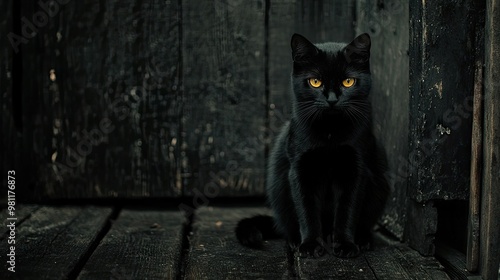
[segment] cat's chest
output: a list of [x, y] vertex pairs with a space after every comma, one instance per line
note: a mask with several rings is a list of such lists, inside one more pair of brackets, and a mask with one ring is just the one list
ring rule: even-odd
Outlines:
[[355, 168], [358, 156], [357, 152], [353, 147], [345, 145], [340, 146], [331, 146], [313, 147], [303, 152], [298, 158], [299, 165], [306, 169], [307, 169], [314, 173], [332, 172], [340, 170]]

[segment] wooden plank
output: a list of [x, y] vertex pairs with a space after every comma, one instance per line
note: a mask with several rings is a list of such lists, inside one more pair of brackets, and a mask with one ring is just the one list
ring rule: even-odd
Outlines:
[[[27, 113], [25, 117], [30, 126], [25, 130], [31, 143], [26, 143], [33, 151], [35, 181], [39, 186], [32, 195], [34, 199], [44, 198], [149, 197], [175, 196], [180, 194], [180, 183], [177, 168], [180, 152], [180, 96], [179, 14], [178, 1], [135, 1], [95, 1], [70, 1], [65, 4], [51, 3], [59, 7], [26, 47], [26, 63], [34, 64], [25, 68], [24, 81], [31, 81], [32, 75], [37, 74], [32, 86], [25, 87]], [[36, 1], [22, 12], [30, 19], [35, 12], [44, 11]]]
[[295, 31], [296, 23], [295, 15], [300, 2], [295, 0], [285, 0], [281, 1], [270, 1], [269, 13], [268, 36], [268, 47], [269, 54], [268, 58], [269, 76], [269, 106], [268, 110], [269, 118], [269, 130], [267, 142], [268, 149], [271, 149], [274, 140], [279, 134], [284, 123], [289, 120], [292, 108], [291, 75], [292, 70], [291, 37]]
[[[4, 262], [2, 269], [6, 272], [3, 279], [63, 279], [69, 277], [85, 256], [106, 224], [112, 212], [111, 208], [91, 207], [42, 207], [37, 211], [26, 221], [16, 228], [15, 242], [15, 273], [7, 272], [8, 263]], [[10, 252], [12, 245], [2, 242], [0, 248], [1, 252]]]
[[183, 224], [184, 220], [183, 213], [175, 211], [127, 209], [122, 211], [110, 230], [82, 269], [78, 279], [176, 279], [179, 266], [182, 247]]
[[377, 279], [374, 274], [365, 258], [362, 257], [362, 256], [350, 259], [344, 259], [338, 258], [332, 255], [328, 255], [322, 258], [318, 259], [297, 258], [296, 261], [297, 269], [300, 279]]
[[482, 170], [483, 132], [483, 86], [483, 59], [477, 59], [476, 64], [475, 74], [473, 119], [471, 151], [471, 177], [469, 203], [469, 205], [467, 251], [467, 269], [470, 271], [477, 271], [479, 264], [479, 249], [480, 245], [479, 241], [480, 231], [480, 211]]
[[295, 22], [290, 26], [294, 26], [293, 32], [302, 34], [312, 42], [316, 43], [325, 42], [350, 42], [355, 36], [354, 32], [355, 10], [355, 0], [339, 1], [317, 1], [297, 0], [289, 2], [295, 2]]
[[[51, 174], [47, 164], [50, 160], [50, 151], [53, 145], [51, 136], [54, 123], [51, 117], [53, 113], [52, 102], [44, 83], [44, 78], [48, 80], [50, 69], [44, 69], [42, 61], [45, 45], [45, 37], [50, 33], [53, 37], [56, 32], [47, 32], [54, 29], [54, 21], [40, 5], [33, 1], [22, 1], [19, 5], [21, 20], [19, 29], [24, 40], [18, 47], [22, 65], [15, 86], [21, 95], [23, 128], [22, 139], [22, 169], [17, 172], [20, 179], [18, 184], [24, 187], [25, 194], [21, 194], [24, 199], [35, 201], [40, 199], [43, 195], [45, 176]], [[51, 44], [47, 48], [55, 52], [56, 48]], [[55, 3], [58, 8], [60, 3]]]
[[453, 279], [467, 279], [474, 276], [466, 267], [466, 256], [462, 253], [452, 248], [442, 244], [438, 244], [436, 247], [436, 256], [445, 267], [446, 271], [451, 277]]
[[380, 248], [375, 251], [368, 252], [364, 255], [377, 279], [411, 279], [410, 276], [411, 274], [403, 268], [399, 262], [397, 257], [401, 257], [401, 253], [399, 251], [396, 247], [383, 247], [385, 248]]
[[500, 90], [500, 21], [497, 16], [500, 12], [500, 1], [496, 0], [489, 0], [485, 2], [487, 6], [485, 34], [485, 54], [484, 107], [483, 176], [481, 210], [480, 267], [481, 276], [485, 279], [499, 279], [500, 251], [500, 169], [500, 163], [499, 159], [500, 155], [500, 98], [499, 94]]
[[428, 256], [434, 255], [435, 251], [435, 235], [437, 231], [437, 224], [438, 220], [437, 211], [432, 201], [422, 204], [409, 199], [407, 214], [408, 215], [407, 222], [405, 229], [405, 239], [411, 247], [415, 249], [423, 255]]
[[262, 208], [224, 208], [202, 207], [195, 214], [193, 225], [193, 233], [190, 237], [190, 248], [186, 268], [185, 279], [279, 279], [286, 278], [290, 275], [287, 269], [288, 264], [284, 240], [269, 240], [261, 251], [241, 246], [237, 240], [234, 233], [235, 226], [240, 219], [258, 214], [269, 214], [269, 210]]
[[482, 28], [476, 29], [475, 23], [485, 17], [481, 1], [447, 0], [438, 1], [411, 1], [410, 6], [410, 136], [409, 160], [410, 163], [408, 193], [410, 197], [418, 201], [425, 201], [431, 199], [467, 199], [469, 195], [470, 156], [471, 152], [472, 104], [473, 99], [475, 60], [476, 48], [482, 48], [482, 43], [476, 45], [475, 34], [482, 32]]
[[377, 233], [374, 249], [363, 253], [359, 257], [352, 259], [341, 259], [331, 256], [327, 256], [317, 260], [296, 258], [297, 270], [300, 276], [306, 279], [416, 279], [450, 279], [444, 271], [444, 267], [433, 257], [424, 257], [420, 255], [415, 251], [400, 243], [392, 240], [381, 239], [381, 235]]
[[409, 250], [403, 245], [394, 245], [392, 246], [385, 246], [377, 248], [373, 251], [366, 252], [364, 255], [377, 279], [413, 279], [417, 280], [424, 279], [449, 279], [443, 269], [444, 269], [437, 260], [431, 257], [423, 257], [414, 251]]
[[357, 4], [356, 33], [369, 32], [372, 42], [370, 61], [372, 76], [372, 85], [371, 98], [373, 109], [374, 132], [379, 142], [386, 149], [389, 169], [387, 176], [392, 192], [381, 220], [384, 227], [402, 241], [404, 229], [406, 223], [408, 162], [409, 102], [408, 86], [409, 76], [409, 59], [408, 55], [409, 41], [409, 1], [374, 1], [358, 0]]
[[[476, 272], [479, 268], [480, 248], [480, 218], [481, 196], [482, 173], [483, 155], [483, 124], [484, 102], [483, 88], [484, 78], [483, 70], [484, 60], [484, 47], [476, 47], [476, 59], [474, 78], [474, 86], [472, 118], [471, 153], [471, 172], [468, 219], [467, 231], [467, 242], [466, 257], [467, 269], [472, 272]], [[475, 41], [478, 46], [484, 46], [485, 35], [484, 32], [476, 32]], [[486, 18], [476, 21], [476, 29], [480, 30], [484, 29]]]
[[198, 191], [209, 195], [262, 195], [264, 191], [265, 154], [265, 144], [263, 140], [266, 130], [265, 121], [267, 113], [265, 79], [265, 1], [236, 1], [220, 0], [218, 1], [186, 1], [182, 3], [183, 88], [185, 101], [183, 111], [183, 178], [186, 189], [185, 194], [192, 195]]
[[[16, 33], [26, 39], [25, 44], [21, 44], [17, 56], [17, 69], [13, 73], [15, 81], [13, 83], [17, 93], [17, 101], [22, 109], [22, 133], [21, 146], [23, 147], [20, 151], [21, 166], [17, 166], [18, 179], [16, 179], [16, 184], [22, 186], [19, 190], [18, 196], [28, 200], [35, 197], [39, 198], [36, 192], [42, 188], [36, 186], [40, 180], [40, 168], [39, 159], [36, 154], [34, 146], [34, 139], [40, 136], [35, 128], [39, 124], [41, 117], [39, 114], [38, 104], [42, 104], [40, 90], [40, 80], [41, 72], [39, 68], [39, 56], [37, 56], [37, 48], [41, 46], [39, 33], [34, 31], [32, 28], [26, 27], [24, 33], [22, 30], [22, 23], [20, 18], [15, 29]], [[36, 11], [34, 1], [18, 1], [16, 7], [21, 18], [26, 18], [31, 23], [33, 16]], [[39, 143], [42, 140], [38, 139]]]
[[[484, 63], [484, 44], [485, 36], [484, 32], [476, 32], [476, 45], [481, 46], [476, 48], [476, 60], [474, 82], [473, 119], [471, 142], [471, 173], [468, 222], [467, 229], [467, 244], [466, 255], [467, 269], [475, 273], [479, 268], [480, 250], [480, 218], [481, 196], [482, 173], [483, 155], [483, 125], [484, 103], [483, 87], [484, 79], [483, 67]], [[476, 30], [482, 30], [485, 28], [485, 17], [476, 22]]]
[[402, 246], [398, 247], [399, 252], [400, 251], [402, 258], [398, 259], [398, 261], [405, 270], [411, 275], [411, 279], [419, 280], [422, 279], [436, 280], [439, 279], [450, 279], [444, 271], [443, 266], [433, 257], [422, 257], [417, 251], [413, 250], [406, 246]]
[[[9, 217], [13, 217], [17, 218], [16, 224], [19, 225], [29, 218], [32, 214], [40, 208], [40, 206], [36, 205], [30, 205], [23, 204], [15, 206], [15, 211], [13, 216], [8, 215], [7, 209], [2, 209], [1, 214], [1, 218], [4, 222], [4, 225], [8, 224], [8, 222], [7, 218]], [[4, 229], [3, 234], [0, 234], [0, 240], [3, 240], [11, 230], [7, 229], [8, 228]], [[7, 203], [6, 203], [2, 205], [7, 205]]]

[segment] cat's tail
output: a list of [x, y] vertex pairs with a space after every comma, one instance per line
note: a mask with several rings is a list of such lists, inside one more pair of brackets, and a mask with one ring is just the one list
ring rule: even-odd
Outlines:
[[245, 246], [254, 248], [258, 248], [262, 246], [264, 240], [279, 238], [280, 236], [275, 228], [274, 221], [273, 217], [265, 215], [259, 215], [252, 217], [243, 219], [240, 221], [238, 223], [235, 230], [236, 236], [240, 243]]

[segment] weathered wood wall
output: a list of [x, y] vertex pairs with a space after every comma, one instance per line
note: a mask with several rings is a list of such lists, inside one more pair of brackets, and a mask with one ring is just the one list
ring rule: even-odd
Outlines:
[[[174, 185], [180, 152], [174, 146], [180, 134], [179, 87], [179, 57], [178, 50], [179, 8], [175, 2], [111, 1], [87, 1], [83, 2], [70, 2], [64, 5], [53, 2], [53, 14], [48, 14], [48, 21], [36, 25], [38, 34], [22, 47], [23, 61], [27, 66], [22, 73], [23, 87], [23, 106], [29, 113], [25, 114], [25, 136], [28, 141], [26, 148], [33, 151], [30, 159], [33, 163], [27, 174], [36, 174], [29, 183], [35, 186], [35, 197], [67, 197], [80, 198], [84, 197], [149, 196], [152, 192], [159, 196], [176, 196], [181, 190]], [[23, 2], [22, 12], [27, 19], [32, 19], [33, 15], [44, 10], [36, 3]]]
[[412, 246], [416, 248], [423, 254], [434, 254], [434, 238], [437, 228], [437, 210], [434, 206], [434, 201], [439, 200], [444, 203], [449, 200], [467, 200], [469, 194], [471, 147], [472, 112], [476, 57], [485, 44], [476, 37], [484, 32], [484, 25], [479, 24], [485, 17], [484, 1], [443, 1], [426, 2], [410, 1], [410, 94], [409, 151], [408, 180], [409, 214], [407, 233], [407, 238]]
[[411, 120], [410, 155], [416, 164], [410, 168], [410, 183], [412, 187], [409, 194], [414, 200], [421, 201], [433, 199], [466, 199], [468, 195], [470, 164], [470, 153], [472, 98], [474, 79], [474, 59], [478, 47], [475, 42], [476, 32], [480, 32], [473, 23], [484, 17], [484, 9], [478, 1], [442, 1], [440, 2], [414, 5], [411, 14], [411, 57], [410, 74], [413, 78], [410, 82], [411, 92], [410, 107], [415, 116]]
[[[19, 49], [19, 56], [13, 57], [13, 47], [6, 41], [2, 42], [2, 100], [2, 129], [8, 135], [15, 135], [11, 98], [17, 98], [23, 110], [19, 138], [11, 137], [3, 138], [3, 170], [16, 169], [20, 178], [18, 184], [23, 185], [21, 199], [32, 200], [78, 198], [213, 196], [263, 196], [266, 159], [273, 138], [289, 115], [291, 58], [290, 53], [290, 37], [296, 31], [315, 41], [350, 41], [354, 36], [355, 0], [334, 2], [295, 0], [279, 1], [149, 1], [60, 1], [41, 2], [3, 2], [3, 30], [13, 30], [8, 22], [17, 22], [19, 26], [14, 31], [22, 41], [14, 46]], [[8, 76], [12, 59], [18, 59], [22, 67]], [[16, 95], [10, 95], [12, 86], [9, 76], [17, 82]], [[12, 159], [16, 154], [20, 154], [18, 162]]]
[[406, 221], [407, 197], [407, 167], [408, 147], [409, 103], [408, 80], [409, 76], [408, 69], [409, 59], [408, 55], [409, 29], [409, 3], [405, 1], [386, 1], [378, 2], [374, 1], [358, 0], [357, 9], [357, 33], [368, 32], [372, 38], [371, 64], [372, 76], [372, 102], [374, 113], [374, 131], [380, 143], [384, 145], [388, 158], [389, 170], [387, 174], [392, 191], [385, 213], [382, 219], [384, 226], [396, 236], [402, 240]]
[[264, 190], [265, 150], [261, 140], [266, 130], [266, 90], [265, 79], [266, 43], [265, 32], [266, 4], [264, 0], [254, 1], [184, 1], [182, 7], [182, 53], [183, 113], [182, 118], [183, 136], [182, 151], [186, 156], [183, 160], [182, 171], [183, 185], [186, 194], [193, 195], [192, 188], [197, 189], [207, 197], [227, 195], [262, 194]]

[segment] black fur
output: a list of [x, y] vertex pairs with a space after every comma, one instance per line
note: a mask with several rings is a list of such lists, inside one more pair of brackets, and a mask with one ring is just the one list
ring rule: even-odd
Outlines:
[[[293, 64], [292, 82], [293, 92], [293, 113], [290, 121], [286, 124], [275, 142], [269, 162], [267, 178], [267, 195], [274, 217], [259, 216], [241, 220], [236, 229], [237, 238], [244, 246], [259, 247], [264, 239], [283, 236], [292, 248], [297, 248], [301, 256], [320, 256], [327, 250], [340, 257], [353, 257], [358, 255], [361, 249], [370, 247], [372, 229], [382, 212], [389, 192], [388, 184], [384, 175], [386, 171], [386, 161], [384, 152], [378, 145], [372, 131], [371, 105], [368, 98], [371, 86], [369, 59], [370, 53], [370, 36], [362, 34], [349, 44], [327, 43], [314, 45], [296, 33], [291, 41]], [[308, 82], [311, 77], [322, 81], [322, 86], [315, 88]], [[343, 86], [342, 81], [347, 78], [355, 78], [355, 84], [350, 87]]]

